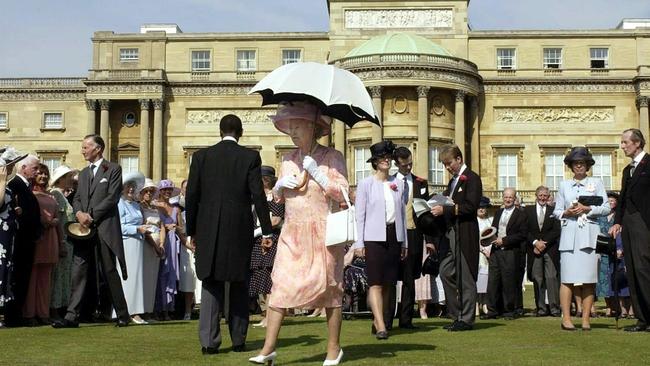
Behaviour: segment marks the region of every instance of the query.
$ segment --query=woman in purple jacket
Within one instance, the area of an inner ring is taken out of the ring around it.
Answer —
[[[358,182],[355,205],[358,231],[358,238],[353,247],[357,256],[366,257],[366,270],[369,287],[368,298],[374,317],[372,332],[376,334],[377,339],[388,339],[388,334],[383,315],[384,309],[388,308],[390,286],[395,286],[398,276],[399,262],[407,256],[407,242],[405,212],[405,205],[408,199],[408,192],[405,192],[403,182],[390,175],[389,171],[395,146],[392,141],[388,140],[374,144],[370,148],[372,156],[368,161],[375,170],[374,174]]]

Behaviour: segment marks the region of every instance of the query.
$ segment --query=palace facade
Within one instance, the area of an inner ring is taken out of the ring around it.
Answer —
[[[604,30],[496,31],[471,30],[468,24],[468,0],[409,0],[395,1],[328,0],[330,31],[326,32],[258,33],[183,33],[177,25],[153,24],[142,26],[140,33],[119,34],[103,30],[93,34],[93,60],[86,78],[26,78],[0,79],[0,142],[36,154],[52,168],[62,163],[81,168],[80,141],[85,134],[99,133],[108,141],[108,158],[121,164],[125,171],[139,170],[154,179],[169,178],[178,183],[187,176],[193,151],[219,141],[218,123],[223,114],[234,113],[241,116],[245,129],[241,144],[259,150],[265,164],[277,167],[292,145],[290,139],[276,131],[268,117],[275,109],[261,106],[261,97],[246,94],[255,83],[277,67],[290,62],[309,61],[329,63],[356,73],[365,83],[384,126],[378,127],[364,121],[351,129],[336,121],[331,135],[321,141],[345,153],[351,184],[371,173],[368,146],[384,138],[414,151],[415,172],[437,186],[445,186],[449,178],[437,158],[439,146],[453,141],[463,148],[467,163],[483,177],[485,192],[498,201],[499,190],[509,185],[518,188],[526,202],[532,201],[532,191],[541,183],[556,189],[559,181],[571,175],[561,160],[572,145],[587,145],[597,160],[591,174],[602,177],[608,189],[619,189],[621,171],[628,161],[619,148],[620,131],[636,126],[649,136],[650,60],[650,19],[625,19],[617,28]]]

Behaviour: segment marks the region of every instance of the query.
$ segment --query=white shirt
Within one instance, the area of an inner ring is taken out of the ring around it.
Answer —
[[[450,198],[452,198],[453,194],[458,183],[459,177],[463,174],[464,170],[468,167],[464,164],[463,164],[460,169],[457,175],[453,178],[454,180],[452,184],[450,193]]]
[[[646,153],[642,150],[632,161],[633,165],[634,168],[638,167],[639,164],[644,157]]]
[[[98,168],[100,166],[104,159],[102,158],[100,158],[100,159],[93,163],[90,164],[94,166],[92,169],[92,173],[93,177],[95,176]]]
[[[547,205],[541,206],[537,201],[536,206],[536,215],[539,216],[540,212],[541,209],[542,211],[542,216],[544,216],[545,218],[546,213]],[[532,241],[532,243],[534,246],[537,241],[537,239],[536,239]]]
[[[238,143],[237,139],[233,138],[235,137],[230,136],[226,136],[222,138],[222,141],[226,141],[227,140],[232,141]]]
[[[394,223],[396,218],[395,215],[395,204],[392,191],[390,187],[391,182],[386,181],[383,186],[384,188],[384,195],[385,203],[386,211],[385,209],[386,224],[390,224]]]
[[[408,190],[409,195],[409,199],[411,197],[413,197],[413,176],[410,172],[406,177],[407,182],[409,191]],[[396,178],[403,182],[404,180],[405,175],[399,172],[396,174]]]

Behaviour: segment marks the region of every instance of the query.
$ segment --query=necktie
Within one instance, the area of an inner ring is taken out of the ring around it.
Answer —
[[[539,228],[541,231],[544,221],[544,206],[540,206],[538,211],[538,215],[537,219]]]
[[[452,178],[452,181],[450,193],[450,197],[452,196],[454,192],[458,182],[458,175],[454,175]]]
[[[634,172],[636,168],[637,163],[634,159],[631,164],[630,175],[631,176],[633,176]]]
[[[408,203],[410,191],[409,193],[410,187],[409,189],[408,181],[406,176],[403,176],[404,188],[404,198],[407,203]]]
[[[90,164],[89,169],[90,167],[91,174],[90,179],[91,183],[93,182],[95,174],[95,166],[94,164]]]

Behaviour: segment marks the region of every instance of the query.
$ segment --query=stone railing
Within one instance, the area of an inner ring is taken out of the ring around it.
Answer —
[[[408,63],[415,66],[443,67],[451,69],[464,71],[477,74],[478,70],[475,64],[466,60],[450,56],[421,54],[399,53],[378,54],[344,58],[335,61],[336,66],[346,69],[354,69],[362,67],[401,64]]]
[[[85,78],[65,77],[67,78],[0,78],[0,88],[4,89],[13,88],[71,88],[69,87],[78,88],[82,88],[86,86],[82,83]]]
[[[239,71],[239,69],[236,73],[236,76],[237,80],[255,80],[256,71]]]
[[[145,79],[159,80],[164,78],[164,70],[160,69],[129,69],[119,70],[97,69],[95,70],[91,70],[89,80],[147,80]]]

